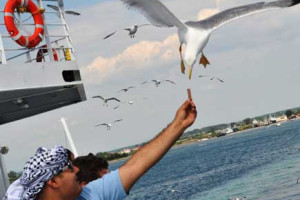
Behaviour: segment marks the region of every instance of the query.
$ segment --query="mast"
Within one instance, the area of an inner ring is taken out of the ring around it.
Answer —
[[[66,135],[68,142],[70,145],[70,146],[75,158],[78,157],[78,153],[77,151],[73,140],[67,125],[65,120],[62,116],[61,121],[62,122],[64,129],[64,131]]]

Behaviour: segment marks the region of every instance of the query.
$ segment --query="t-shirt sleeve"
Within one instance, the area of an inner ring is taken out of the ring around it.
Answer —
[[[121,200],[125,198],[127,196],[125,191],[121,182],[119,171],[118,169],[114,171],[113,171],[108,174],[104,175],[102,178],[91,182],[84,187],[81,193],[79,198],[76,200]]]

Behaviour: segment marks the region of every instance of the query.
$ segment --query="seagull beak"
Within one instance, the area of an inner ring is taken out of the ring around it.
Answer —
[[[192,66],[189,66],[189,78],[191,81],[192,70]]]

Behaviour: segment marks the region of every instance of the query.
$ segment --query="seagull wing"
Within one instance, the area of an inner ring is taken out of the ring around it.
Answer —
[[[111,98],[106,99],[109,101],[110,100],[114,100],[120,102],[120,100],[116,98],[113,97]]]
[[[141,12],[150,22],[152,24],[156,26],[168,27],[172,27],[175,26],[184,30],[186,30],[186,26],[171,12],[158,0],[120,0],[130,9],[135,9]]]
[[[204,75],[200,75],[197,77],[201,77],[199,78],[204,77],[209,77],[211,76]]]
[[[152,24],[140,24],[142,25],[138,25],[138,27],[146,26],[150,26]]]
[[[174,84],[176,83],[170,80],[164,80],[173,84]]]
[[[95,127],[102,126],[104,125],[107,126],[109,125],[106,123],[103,123],[95,125]]]
[[[215,78],[221,82],[225,82],[221,79],[217,78]]]
[[[106,39],[110,37],[116,33],[118,31],[115,31],[111,33],[104,37],[103,39]]]
[[[145,84],[149,82],[150,81],[145,81],[140,84]]]
[[[58,7],[53,5],[47,5],[47,7],[49,7],[56,11],[59,11]]]
[[[119,92],[123,91],[126,92],[130,89],[135,88],[135,86],[132,86],[119,90]]]
[[[80,13],[73,11],[69,10],[65,10],[65,13],[68,14],[77,16],[82,15]]]
[[[126,92],[127,89],[124,88],[124,89],[119,90],[118,93],[122,92],[122,91]]]
[[[130,30],[132,29],[128,28],[124,28],[123,30],[131,31]]]
[[[112,109],[116,109],[120,107],[120,105],[117,106]]]
[[[210,28],[213,30],[227,23],[240,18],[246,16],[266,11],[288,7],[290,7],[300,3],[300,0],[277,0],[279,1],[267,2],[261,2],[233,8],[225,10],[202,21],[199,21],[198,23],[202,28],[204,24],[205,28]]]
[[[101,96],[94,96],[91,98],[99,98],[103,100],[106,100]]]
[[[135,86],[129,86],[127,89],[129,90],[130,89],[135,88]]]
[[[119,122],[123,120],[124,119],[119,119],[114,121],[111,123]]]

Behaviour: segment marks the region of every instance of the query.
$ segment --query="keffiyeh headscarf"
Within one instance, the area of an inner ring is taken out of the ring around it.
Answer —
[[[45,148],[41,147],[37,150],[36,154],[27,161],[24,167],[23,173],[20,179],[16,180],[8,189],[6,194],[3,200],[34,200],[39,192],[41,191],[44,186],[45,182],[49,180],[60,172],[67,164],[69,160],[68,155],[67,149],[61,146],[55,146],[54,148],[50,149]]]

